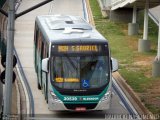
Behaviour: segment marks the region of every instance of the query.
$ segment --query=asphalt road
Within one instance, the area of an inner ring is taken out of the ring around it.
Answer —
[[[21,17],[16,20],[15,37],[15,47],[16,49],[26,76],[27,78],[33,94],[34,102],[35,112],[37,119],[43,116],[49,118],[49,117],[62,119],[65,118],[69,118],[67,119],[73,118],[78,120],[81,119],[91,119],[95,118],[96,120],[107,117],[106,115],[113,114],[129,114],[129,113],[125,106],[115,91],[113,97],[111,105],[111,109],[110,109],[106,111],[99,111],[82,113],[68,112],[55,112],[49,111],[43,95],[42,92],[37,89],[37,80],[36,75],[34,70],[33,57],[33,45],[34,29],[35,17],[39,15],[50,14],[63,14],[76,15],[84,17],[83,7],[82,0],[54,0],[54,2],[50,3],[27,14]],[[17,12],[17,13],[26,9],[44,0],[23,0]]]

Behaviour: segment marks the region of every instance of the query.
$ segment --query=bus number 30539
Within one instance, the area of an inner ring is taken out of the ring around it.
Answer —
[[[64,97],[64,101],[77,101],[78,100],[77,97]]]

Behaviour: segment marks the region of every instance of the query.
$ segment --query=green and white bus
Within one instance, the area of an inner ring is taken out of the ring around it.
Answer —
[[[90,25],[83,19],[77,16],[57,15],[46,15],[42,16],[37,16],[35,23],[34,46],[34,61],[35,69],[37,76],[37,85],[39,90],[40,88],[43,92],[48,105],[49,110],[60,111],[66,110],[71,111],[81,111],[100,110],[104,110],[109,109],[110,105],[111,96],[112,76],[112,72],[118,70],[118,64],[116,60],[111,58],[108,41],[95,29]]]

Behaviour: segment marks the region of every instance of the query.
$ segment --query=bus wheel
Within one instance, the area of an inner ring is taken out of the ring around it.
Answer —
[[[37,82],[37,86],[39,90],[41,90],[41,86],[40,86],[39,82]]]
[[[46,92],[45,85],[43,85],[43,93],[46,101]]]
[[[45,90],[45,96],[46,102],[48,105],[48,98],[47,87]]]

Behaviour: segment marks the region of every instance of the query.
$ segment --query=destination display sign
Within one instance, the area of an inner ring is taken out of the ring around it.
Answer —
[[[70,46],[64,45],[58,45],[57,47],[57,51],[60,52],[72,52],[70,53],[79,52],[100,52],[101,50],[101,46],[95,45],[68,45]]]

